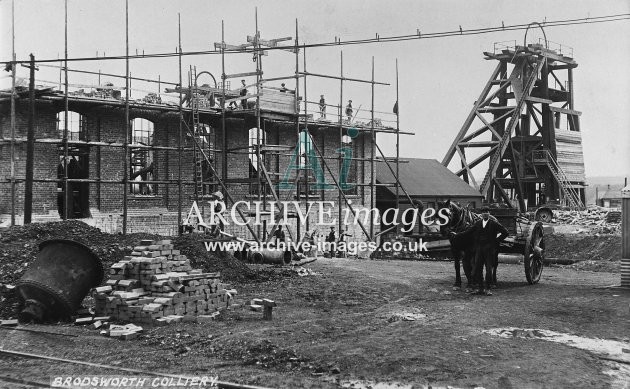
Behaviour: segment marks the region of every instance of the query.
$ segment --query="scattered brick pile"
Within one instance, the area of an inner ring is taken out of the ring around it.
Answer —
[[[94,288],[95,312],[97,316],[110,316],[113,320],[156,325],[164,325],[172,322],[187,321],[203,322],[212,320],[218,315],[220,310],[229,307],[236,291],[226,284],[220,283],[220,273],[206,273],[191,268],[189,259],[173,248],[170,240],[155,241],[143,240],[133,251],[130,256],[125,256],[123,260],[111,266],[109,279],[105,286]]]

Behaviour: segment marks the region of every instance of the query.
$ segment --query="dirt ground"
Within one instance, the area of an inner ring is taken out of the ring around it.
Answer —
[[[273,321],[263,321],[260,313],[241,309],[228,312],[218,321],[207,324],[182,323],[148,330],[139,340],[123,341],[100,336],[96,330],[66,325],[36,326],[40,329],[75,334],[79,337],[64,337],[0,329],[0,348],[173,374],[217,374],[220,380],[280,388],[397,387],[431,387],[540,388],[596,388],[623,387],[630,379],[624,364],[613,364],[588,351],[543,340],[517,337],[508,339],[486,334],[484,330],[506,327],[536,328],[589,337],[621,341],[630,349],[629,291],[604,287],[619,283],[619,274],[578,270],[567,267],[545,267],[541,283],[527,286],[522,265],[500,265],[498,272],[500,285],[493,296],[476,296],[452,290],[453,264],[448,262],[383,261],[343,259],[320,259],[306,266],[318,274],[304,277],[277,277],[261,282],[232,282],[243,302],[255,297],[269,298],[277,301]],[[3,375],[47,382],[52,374],[117,374],[111,371],[68,364],[0,355],[0,370]]]

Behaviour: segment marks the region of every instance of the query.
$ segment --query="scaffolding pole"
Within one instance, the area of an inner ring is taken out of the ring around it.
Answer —
[[[35,136],[34,132],[35,106],[35,66],[35,57],[30,53],[30,60],[29,73],[30,77],[29,84],[29,107],[26,158],[25,184],[24,195],[24,224],[28,224],[31,223],[32,212],[34,161],[34,154]]]
[[[257,179],[257,199],[263,202],[263,211],[266,211],[266,196],[263,196],[263,188],[264,188],[261,176],[262,165],[264,162],[261,155],[261,144],[264,145],[266,141],[265,136],[261,133],[260,106],[260,94],[261,92],[260,83],[262,68],[262,53],[261,46],[259,42],[260,34],[258,27],[257,7],[255,7],[255,26],[254,49],[254,54],[256,62],[256,133],[257,139],[256,143],[257,167],[256,171]],[[262,235],[264,241],[266,238],[266,223],[263,222]],[[257,226],[257,232],[258,236],[261,236],[260,226]],[[242,109],[247,109],[245,105]]]
[[[351,205],[350,201],[342,190],[339,181],[335,177],[332,171],[326,161],[322,160],[324,165],[331,176],[333,180],[344,200],[346,204],[351,211],[357,222],[363,231],[367,238],[371,240],[370,234],[365,227],[356,216],[356,212]],[[316,144],[313,142],[313,146],[319,157],[322,157],[323,155]],[[339,204],[339,208],[342,206]]]
[[[311,137],[308,127],[308,120],[307,87],[307,77],[304,77],[303,80],[304,90],[303,95],[305,103],[304,106],[304,118],[305,120],[304,127],[308,141],[304,143],[305,148],[304,152],[308,157],[308,150],[306,150],[307,144],[315,142]],[[308,208],[309,201],[309,178],[310,174],[308,169],[304,169],[304,175],[305,203]],[[303,68],[306,73],[306,45],[304,42],[303,53]],[[307,212],[306,221],[306,230],[310,232],[309,223],[309,216]],[[298,143],[300,140],[298,137]]]
[[[222,130],[222,178],[225,182],[227,179],[227,139],[226,128],[225,107],[226,93],[225,82],[226,78],[225,69],[225,39],[224,22],[222,19],[221,28],[221,52],[222,82],[221,116]]]
[[[399,81],[398,64],[398,60],[396,57],[396,84],[396,101],[395,105],[396,109],[395,115],[396,113],[396,177],[397,181],[396,188],[396,209],[400,209],[399,192],[400,187],[398,183],[399,173],[400,144],[400,137],[399,114],[400,107],[399,102]],[[397,222],[395,231],[397,235],[399,231],[399,226]]]
[[[125,30],[126,48],[125,65],[126,69],[125,86],[126,84],[125,93],[126,98],[125,103],[125,132],[123,164],[123,212],[122,232],[125,236],[127,232],[128,194],[128,166],[129,160],[128,148],[130,136],[129,125],[129,100],[130,96],[129,91],[129,37],[128,10],[128,0],[125,0]]]
[[[343,84],[344,80],[343,71],[343,50],[340,53],[340,77],[338,78],[340,82],[340,88],[339,119],[339,148],[341,149],[343,146],[342,142],[343,138],[343,100]],[[345,194],[342,193],[342,189],[338,185],[338,232],[341,233],[342,225],[342,212],[341,208],[342,200],[342,194],[345,198]],[[341,153],[338,157],[338,171],[341,171],[342,166],[343,162]]]
[[[371,210],[375,209],[375,169],[374,160],[375,156],[374,149],[376,145],[376,138],[374,128],[374,93],[375,88],[374,75],[374,56],[372,56],[371,79],[371,126],[371,137],[372,147],[370,148],[371,152],[371,156],[370,167],[371,171],[370,188],[370,239],[373,240],[374,238],[374,214]]]
[[[11,102],[11,133],[10,156],[11,192],[11,226],[15,225],[16,208],[15,210],[16,203],[15,170],[15,129],[16,125],[15,110],[15,95],[16,73],[16,65],[17,67],[15,49],[15,21],[14,16],[15,0],[12,0],[12,61],[12,75]]]
[[[63,196],[64,194],[63,205],[63,220],[67,220],[69,217],[68,204],[69,206],[69,196],[68,169],[69,162],[68,137],[69,128],[68,127],[68,70],[67,72],[68,59],[68,0],[64,0],[65,19],[64,38],[64,66],[66,70],[64,72],[64,128],[63,139],[64,143],[63,147],[64,151],[64,159],[63,163],[64,171]]]
[[[183,232],[181,227],[182,223],[182,204],[183,200],[182,185],[182,141],[183,137],[182,130],[183,117],[182,74],[182,55],[181,34],[181,16],[178,12],[178,59],[179,81],[179,116],[178,139],[178,192],[178,236]]]
[[[295,40],[295,106],[295,119],[297,140],[297,144],[299,152],[301,152],[300,133],[300,126],[299,119],[300,115],[299,94],[299,57],[298,24],[298,20],[296,17],[295,26],[295,31],[296,35]],[[298,169],[296,176],[296,195],[299,205],[301,200],[299,186],[300,188],[301,169]],[[300,240],[301,232],[300,224],[299,221],[296,225],[296,231],[297,239]]]

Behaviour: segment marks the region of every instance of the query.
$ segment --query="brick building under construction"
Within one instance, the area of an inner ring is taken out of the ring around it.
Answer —
[[[247,239],[264,239],[273,231],[268,202],[297,201],[303,210],[310,201],[332,201],[334,206],[326,221],[337,219],[337,225],[359,239],[375,237],[380,228],[369,210],[375,208],[376,185],[400,188],[400,181],[375,184],[375,163],[385,163],[394,171],[398,162],[398,146],[396,157],[386,158],[376,142],[376,133],[392,133],[398,139],[401,132],[398,127],[398,113],[382,112],[388,118],[375,118],[373,85],[389,85],[373,80],[361,80],[299,71],[297,57],[304,49],[299,47],[296,38],[293,52],[296,56],[296,74],[274,79],[262,79],[261,61],[256,61],[256,72],[228,75],[222,67],[220,83],[210,72],[189,68],[187,86],[161,81],[161,93],[151,93],[140,99],[131,99],[130,80],[157,81],[123,76],[109,75],[125,79],[125,87],[100,82],[93,86],[67,84],[67,72],[91,73],[59,66],[60,75],[66,73],[66,82],[53,87],[36,85],[33,70],[29,87],[19,86],[3,92],[0,99],[0,213],[5,224],[17,224],[77,218],[108,232],[151,232],[176,235],[194,201],[206,213],[211,194],[220,191],[225,195],[227,208],[240,201],[263,203],[262,227],[227,225],[225,231]],[[358,117],[344,111],[343,82],[356,82],[372,85],[372,108],[364,110],[370,117]],[[334,105],[306,100],[306,76],[334,79],[340,82],[339,103]],[[313,214],[305,225],[298,223],[295,210],[289,216],[288,234],[294,241],[306,230],[329,228],[311,224],[318,216]],[[263,46],[273,46],[278,42],[261,40],[258,34],[245,45],[258,56],[264,55]],[[369,216],[369,222],[342,224],[343,215],[349,211]],[[254,219],[253,207],[238,207],[241,220]],[[295,89],[289,89],[279,81],[295,79]],[[213,78],[211,84],[197,85],[200,76]],[[222,57],[230,46],[222,42],[217,44]],[[229,82],[243,78],[243,85],[231,89]],[[161,99],[169,93],[171,98],[178,95],[178,102]],[[245,85],[245,78],[254,78],[250,85]],[[302,79],[305,87],[300,94]]]

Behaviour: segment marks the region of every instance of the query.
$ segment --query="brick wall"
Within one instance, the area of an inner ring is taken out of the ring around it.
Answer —
[[[176,231],[179,192],[177,185],[156,184],[155,196],[128,195],[129,231]],[[87,141],[123,143],[125,134],[125,110],[120,107],[108,107],[70,101],[70,109],[83,115]],[[121,229],[122,223],[123,184],[102,182],[89,184],[89,206],[92,218],[85,221],[111,232]],[[245,148],[249,143],[249,130],[256,127],[255,118],[249,116],[241,118],[226,118],[227,148],[240,150],[227,156],[227,179],[247,178],[249,174],[249,157]],[[122,181],[124,152],[122,148],[103,145],[84,147],[89,163],[89,178],[110,181]],[[288,166],[297,143],[297,132],[294,124],[264,121],[262,126],[266,133],[267,143],[289,146],[284,155],[270,154],[264,159],[268,172],[284,174]],[[179,135],[179,118],[176,112],[161,113],[156,111],[131,109],[130,119],[143,118],[154,122],[154,145],[177,147]],[[33,204],[34,220],[47,220],[57,218],[57,183],[35,183]],[[336,178],[339,172],[338,154],[339,143],[339,129],[316,126],[309,128],[315,143],[325,156],[336,158],[325,161]],[[37,104],[36,138],[58,138],[56,114],[63,111],[62,102]],[[36,144],[35,178],[56,178],[59,161],[59,150],[56,144]],[[153,154],[154,164],[154,180],[178,180],[179,158],[177,150],[154,150]],[[0,214],[10,213],[10,186],[5,180],[10,177],[9,144],[0,144]],[[202,121],[209,125],[213,134],[209,147],[220,149],[222,145],[221,117],[202,115]],[[234,200],[256,200],[258,195],[249,193],[254,184],[232,182],[227,185]],[[358,183],[370,183],[369,162],[353,161],[350,179]],[[370,133],[361,133],[352,143],[354,158],[369,157]],[[365,187],[359,187],[349,196],[355,208],[370,207],[370,190]],[[189,181],[194,180],[194,158],[192,150],[182,153],[182,180]],[[26,137],[28,105],[20,103],[17,108],[17,137]],[[25,143],[17,143],[16,148],[16,177],[23,178],[25,171]],[[194,184],[184,184],[182,194],[182,214],[186,215],[194,198]],[[0,106],[0,130],[6,139],[10,135],[10,118],[7,104]],[[310,200],[337,200],[337,189],[319,190]],[[16,190],[18,220],[23,212],[23,183],[19,183]],[[209,153],[220,177],[224,166],[221,153]],[[287,191],[279,191],[280,201],[296,201],[295,190],[287,197]],[[248,237],[247,228],[231,225],[228,230]],[[359,226],[349,226],[350,233],[362,241],[363,235]],[[334,182],[328,169],[321,163],[326,181],[334,187]],[[195,145],[190,137],[183,135],[183,147],[191,149]],[[315,228],[317,216],[313,214],[310,218],[311,229]],[[295,233],[297,228],[296,219],[290,219]],[[336,203],[332,217],[339,217]],[[305,226],[300,226],[301,235],[305,232]],[[319,227],[321,233],[327,228]],[[268,200],[273,200],[269,192]]]

